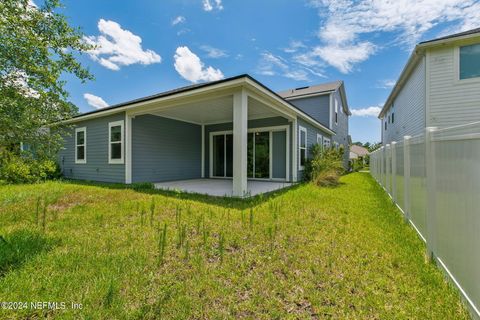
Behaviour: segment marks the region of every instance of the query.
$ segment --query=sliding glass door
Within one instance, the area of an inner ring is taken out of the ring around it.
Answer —
[[[286,145],[287,141],[286,136],[286,130],[275,131],[261,131],[249,132],[247,136],[247,177],[255,179],[286,179]],[[214,177],[228,178],[233,177],[233,134],[229,133],[212,134],[211,143],[211,148],[212,161],[211,165],[212,171],[211,175]],[[275,152],[275,159],[271,158]],[[274,145],[276,151],[272,150]]]
[[[220,135],[214,135],[213,138],[213,173],[212,175],[216,177],[233,177],[233,134],[222,134]]]

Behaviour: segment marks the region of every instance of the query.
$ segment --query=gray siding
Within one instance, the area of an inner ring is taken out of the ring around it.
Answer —
[[[152,115],[144,115],[135,117],[132,121],[132,182],[156,182],[174,180],[192,179],[201,177],[201,126],[179,121]]]
[[[343,146],[344,150],[343,161],[345,168],[348,168],[349,158],[348,129],[348,115],[344,112],[343,107],[341,96],[338,90],[332,95],[332,130],[335,131],[335,135],[332,138],[332,146],[335,141],[339,146]],[[335,122],[335,100],[337,100],[338,106],[338,113],[337,122]]]
[[[423,58],[415,68],[399,93],[393,102],[393,106],[389,106],[382,120],[382,141],[383,145],[387,144],[393,141],[402,141],[405,135],[414,136],[423,133],[425,126],[425,68],[425,61]],[[395,119],[394,123],[388,123],[388,117],[395,113]],[[387,130],[385,130],[385,121],[387,121]]]
[[[328,128],[330,125],[330,94],[317,96],[302,98],[290,100],[288,101],[310,116]]]
[[[64,138],[64,146],[58,155],[59,163],[65,177],[73,179],[88,180],[123,183],[125,182],[125,168],[124,164],[109,164],[108,161],[108,126],[109,122],[124,120],[125,116],[124,111],[116,114],[75,123],[71,130],[71,134]],[[75,127],[86,127],[86,164],[75,164]]]
[[[209,137],[211,132],[226,131],[233,130],[233,123],[229,122],[231,123],[226,123],[209,125],[205,126],[205,177],[209,177],[210,175],[209,171],[210,161]],[[269,118],[250,120],[248,122],[248,129],[275,126],[290,125],[290,150],[292,150],[291,133],[291,125],[288,120],[282,117],[272,117],[274,118]],[[292,159],[290,157],[290,164],[292,163],[291,161]],[[290,176],[288,180],[292,179],[291,178],[291,173]]]
[[[300,132],[299,130],[300,126],[306,128],[307,132],[307,159],[311,157],[310,150],[313,145],[317,143],[317,133],[325,137],[332,139],[332,136],[322,131],[318,128],[299,118],[298,121],[297,136],[298,140],[300,136]],[[300,158],[299,147],[296,151],[297,160],[297,164],[298,180],[302,180],[303,176],[303,170],[300,170]]]

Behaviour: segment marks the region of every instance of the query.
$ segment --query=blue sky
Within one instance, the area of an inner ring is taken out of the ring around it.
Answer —
[[[354,113],[350,120],[350,133],[354,141],[380,141],[380,124],[375,115],[387,97],[415,44],[422,40],[477,27],[480,20],[480,2],[471,0],[425,0],[413,1],[363,0],[355,1],[347,0],[297,1],[277,0],[265,1],[189,0],[83,1],[65,0],[63,12],[72,25],[80,27],[86,36],[86,41],[100,45],[96,51],[81,56],[80,60],[94,75],[96,79],[83,84],[69,76],[65,76],[71,100],[83,112],[186,85],[248,73],[272,89],[279,90],[341,79],[345,81],[349,106]]]

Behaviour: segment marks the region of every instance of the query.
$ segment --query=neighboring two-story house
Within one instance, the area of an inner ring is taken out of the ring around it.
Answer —
[[[448,127],[480,121],[480,28],[420,43],[416,46],[398,80],[379,115],[381,122],[382,140],[383,146],[393,141],[401,141],[405,135],[414,136],[423,133],[426,127]]]
[[[348,118],[351,114],[349,110],[346,97],[345,88],[343,81],[337,81],[318,85],[285,90],[279,93],[280,96],[317,120],[336,133],[330,138],[326,136],[315,136],[307,134],[308,138],[325,147],[331,146],[344,148],[344,167],[348,168],[349,158],[348,127]]]

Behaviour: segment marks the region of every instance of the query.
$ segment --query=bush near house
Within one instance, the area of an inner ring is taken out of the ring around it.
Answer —
[[[336,149],[334,148],[322,148],[320,145],[316,144],[312,146],[310,151],[311,157],[307,161],[305,167],[304,176],[304,180],[313,182],[316,186],[333,186],[338,184],[340,176],[344,173],[343,160],[343,156],[344,152],[343,148]]]
[[[33,155],[26,153],[19,155],[3,149],[0,153],[0,183],[32,183],[60,177],[60,171],[57,164],[52,159],[37,159],[33,157]]]

